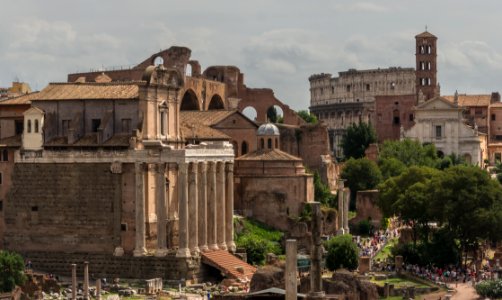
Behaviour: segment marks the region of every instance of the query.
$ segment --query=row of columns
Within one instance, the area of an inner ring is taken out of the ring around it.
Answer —
[[[84,262],[84,270],[83,293],[83,299],[88,300],[86,299],[90,299],[89,290],[89,266],[88,261]],[[72,294],[71,298],[72,300],[76,300],[77,298],[77,265],[75,264],[71,264],[72,270]],[[97,280],[96,281],[96,299],[99,300],[101,297],[101,280],[99,279]]]
[[[233,162],[215,161],[204,161],[200,162],[190,162],[178,164],[179,234],[179,247],[177,257],[188,257],[201,251],[216,250],[221,249],[235,251],[235,246],[233,239]],[[166,189],[166,164],[161,163],[156,165],[156,180],[155,203],[157,219],[157,249],[155,255],[164,256],[168,253],[166,237],[167,214]],[[134,256],[142,256],[146,254],[145,210],[145,198],[144,167],[142,163],[135,163],[136,197],[136,228]]]
[[[217,250],[226,250],[235,251],[235,246],[233,238],[233,162],[212,161],[183,163],[179,165],[179,239],[178,257],[188,257],[192,255],[197,255],[200,251]]]

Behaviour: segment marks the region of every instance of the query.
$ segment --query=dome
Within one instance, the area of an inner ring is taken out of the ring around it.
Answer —
[[[280,134],[279,130],[277,126],[271,123],[267,123],[263,124],[258,128],[257,133],[258,136],[271,136],[269,135],[279,136]]]

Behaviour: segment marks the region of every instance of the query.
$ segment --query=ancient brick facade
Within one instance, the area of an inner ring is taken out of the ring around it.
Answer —
[[[376,122],[374,123],[378,141],[382,142],[386,140],[399,140],[400,138],[401,127],[406,130],[414,125],[414,120],[413,109],[416,104],[416,96],[413,94],[410,95],[394,96],[379,96],[375,97]]]

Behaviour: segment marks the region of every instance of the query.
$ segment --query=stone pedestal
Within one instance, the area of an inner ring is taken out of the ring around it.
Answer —
[[[77,275],[76,264],[71,264],[72,270],[72,300],[76,300],[77,288]]]
[[[358,268],[359,274],[364,274],[370,271],[370,257],[366,256],[362,256],[360,257],[359,258],[359,264]]]
[[[297,240],[286,240],[286,259],[285,282],[285,289],[286,293],[285,298],[287,300],[297,300]]]

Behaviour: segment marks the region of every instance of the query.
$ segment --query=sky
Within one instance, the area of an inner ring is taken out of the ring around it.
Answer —
[[[174,45],[190,47],[193,58],[199,61],[203,70],[212,65],[235,65],[244,73],[245,85],[254,88],[272,88],[277,98],[294,109],[307,109],[310,101],[308,76],[318,73],[336,73],[351,68],[362,69],[394,67],[415,67],[414,36],[427,29],[438,37],[438,77],[442,94],[465,93],[489,93],[502,90],[502,45],[500,16],[502,12],[502,1],[498,0],[306,0],[137,0],[18,0],[2,2],[0,22],[0,87],[9,87],[14,80],[28,82],[34,90],[41,90],[50,82],[66,81],[66,74],[102,68],[134,66],[158,51]]]

